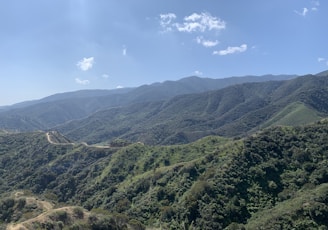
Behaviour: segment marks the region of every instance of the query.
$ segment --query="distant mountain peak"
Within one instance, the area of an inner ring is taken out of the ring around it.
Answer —
[[[155,83],[134,88],[129,88],[110,90],[83,90],[71,92],[55,94],[36,101],[25,102],[11,106],[0,108],[0,128],[23,131],[32,130],[43,130],[48,129],[71,120],[81,119],[101,110],[133,104],[167,100],[179,95],[188,94],[192,94],[221,89],[229,86],[249,82],[277,81],[291,79],[297,75],[281,75],[277,76],[271,75],[221,78],[216,79],[196,76],[193,75],[176,81],[170,80],[159,83]]]
[[[324,71],[323,71],[316,74],[316,76],[328,76],[328,70]]]

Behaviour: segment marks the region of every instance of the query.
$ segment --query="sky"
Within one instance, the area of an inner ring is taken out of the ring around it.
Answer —
[[[192,76],[215,78],[250,75],[281,74],[314,74],[328,69],[328,46],[327,41],[328,1],[303,0],[176,0],[1,0],[0,2],[0,105],[8,105],[23,101],[37,99],[57,93],[86,89],[111,89],[137,86]]]

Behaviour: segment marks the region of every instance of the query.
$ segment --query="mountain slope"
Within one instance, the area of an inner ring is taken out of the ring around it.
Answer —
[[[310,75],[287,81],[277,81],[258,83],[248,83],[232,86],[219,90],[198,94],[182,95],[166,101],[143,103],[100,111],[85,119],[71,122],[55,128],[74,140],[78,140],[93,143],[108,141],[118,138],[134,141],[139,141],[151,144],[163,144],[186,143],[207,135],[214,134],[229,136],[238,136],[275,124],[298,125],[318,120],[328,115],[328,76],[321,77]],[[301,112],[304,116],[298,116]],[[294,119],[296,115],[299,119]],[[297,112],[296,108],[301,109]]]
[[[28,190],[55,203],[60,202],[66,205],[80,205],[89,210],[117,212],[137,220],[150,227],[184,229],[188,228],[199,229],[233,229],[245,227],[249,229],[265,228],[274,229],[323,229],[327,227],[328,209],[328,167],[327,163],[328,139],[328,120],[324,120],[310,125],[297,127],[274,127],[241,140],[232,140],[216,136],[210,136],[186,145],[162,146],[148,146],[141,143],[136,143],[125,147],[103,149],[77,144],[58,145],[49,143],[44,132],[0,134],[0,159],[1,167],[0,190],[1,194],[0,217],[0,225],[8,223],[19,215],[14,215],[19,202],[8,198],[7,194],[18,189]],[[59,220],[65,220],[55,218],[53,224],[57,225]],[[61,213],[60,217],[72,216]],[[67,214],[73,209],[64,209]]]
[[[263,76],[255,76],[235,77],[223,79],[215,79],[192,77],[185,78],[178,81],[166,81],[162,83],[155,83],[150,85],[146,85],[135,88],[110,90],[85,90],[67,93],[58,94],[47,97],[40,100],[20,103],[12,106],[3,107],[0,111],[0,128],[4,129],[26,131],[48,129],[56,125],[75,119],[80,119],[100,110],[107,108],[123,106],[131,104],[164,100],[183,94],[204,92],[210,90],[223,88],[229,85],[245,82],[258,82],[272,80],[288,79],[296,77],[295,75],[279,75],[277,76],[269,75]]]
[[[0,223],[0,228],[9,230],[42,229],[123,229],[144,230],[145,228],[141,223],[135,220],[129,220],[128,216],[117,214],[112,214],[108,212],[95,210],[89,211],[77,206],[62,206],[53,201],[48,201],[43,197],[34,196],[28,191],[19,190],[8,194],[6,198],[0,200],[0,217],[2,221],[6,217],[5,223],[9,223],[5,228],[1,228],[3,223]]]

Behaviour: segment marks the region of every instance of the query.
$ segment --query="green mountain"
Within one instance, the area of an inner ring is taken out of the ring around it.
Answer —
[[[81,143],[73,143],[56,132],[10,133],[0,133],[0,227],[27,227],[31,229],[109,229],[144,229],[143,225],[161,229],[327,229],[328,207],[328,120],[322,120],[311,125],[294,127],[281,126],[264,130],[244,139],[234,140],[217,136],[209,136],[189,144],[166,146],[152,146],[136,143],[121,147],[91,146]],[[82,206],[85,210],[75,206]]]
[[[83,118],[97,111],[109,108],[129,105],[139,103],[166,100],[175,96],[185,94],[204,92],[209,90],[220,89],[230,85],[246,82],[258,82],[272,80],[290,79],[296,77],[295,75],[266,75],[262,76],[254,76],[236,77],[221,79],[214,79],[194,77],[185,78],[178,81],[166,81],[162,83],[156,83],[149,85],[145,85],[135,88],[108,90],[84,90],[73,92],[57,94],[38,100],[19,103],[12,106],[0,107],[0,128],[3,129],[24,131],[39,130],[44,130],[71,120]]]
[[[0,229],[141,229],[297,229],[328,229],[328,82],[328,77],[325,72],[315,75],[309,75],[288,80],[235,84],[219,89],[215,85],[216,80],[193,77],[174,82],[170,81],[117,92],[97,91],[84,91],[55,95],[38,102],[24,103],[0,113],[0,197]],[[62,123],[55,130],[21,132],[17,131],[41,129]]]
[[[300,125],[319,120],[328,115],[328,77],[310,75],[286,81],[273,81],[257,83],[246,83],[227,87],[223,89],[196,94],[180,95],[168,100],[140,103],[100,111],[84,119],[73,121],[55,128],[73,140],[84,141],[90,143],[107,142],[119,138],[134,142],[140,141],[149,144],[166,144],[187,143],[208,135],[218,135],[230,137],[243,135],[273,125]]]

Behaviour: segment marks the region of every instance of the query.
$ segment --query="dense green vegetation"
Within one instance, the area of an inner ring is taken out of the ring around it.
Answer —
[[[17,191],[0,201],[0,221],[6,223],[12,222],[7,225],[7,229],[59,229],[75,230],[78,229],[90,229],[94,230],[101,229],[121,229],[144,230],[145,226],[138,221],[133,219],[129,219],[126,215],[115,213],[109,213],[108,211],[100,209],[96,209],[89,211],[77,206],[73,206],[55,207],[52,203],[31,195],[28,191]],[[0,224],[0,229],[5,229],[4,224]]]
[[[212,79],[191,78],[127,90],[118,94],[109,94],[116,103],[128,103],[124,106],[99,111],[85,119],[58,126],[56,131],[12,132],[0,128],[0,229],[143,229],[147,227],[156,229],[328,229],[328,119],[321,119],[328,116],[328,79],[325,74],[314,76],[310,75],[291,80],[235,85],[219,90],[209,91],[199,94],[181,95],[167,100],[157,101],[168,96],[166,89],[171,87],[173,94],[179,94],[179,88],[188,91],[207,89],[213,83]],[[71,107],[63,94],[47,99],[40,104],[36,103],[5,112],[1,112],[0,123],[26,129],[42,128],[74,118],[77,114],[84,115],[91,113],[97,106],[104,106],[107,97],[105,91],[95,91],[97,99],[88,97],[90,92],[73,93],[68,101],[85,100],[87,108],[78,103]],[[146,101],[157,90],[159,97]],[[52,110],[62,114],[59,118]]]
[[[272,125],[301,125],[316,121],[328,115],[328,80],[327,76],[322,77],[310,75],[287,81],[278,81],[255,83],[247,83],[239,85],[234,85],[220,90],[210,91],[203,93],[177,96],[170,100],[162,101],[139,103],[128,106],[114,108],[100,111],[85,119],[71,122],[55,128],[73,140],[95,143],[109,141],[118,138],[134,142],[138,141],[153,145],[166,144],[188,143],[209,135],[217,135],[230,137],[243,136]]]
[[[84,90],[73,92],[57,94],[38,100],[19,103],[12,106],[0,107],[0,129],[25,131],[42,130],[49,129],[57,125],[62,124],[68,121],[85,117],[97,111],[114,107],[126,106],[132,104],[157,101],[166,100],[178,95],[204,92],[210,90],[221,89],[230,85],[247,82],[259,82],[271,80],[281,80],[290,79],[296,77],[295,75],[266,75],[264,76],[256,76],[234,77],[222,79],[215,79],[192,77],[184,78],[177,81],[166,81],[162,83],[156,83],[149,85],[144,85],[136,88],[132,88],[109,90]]]
[[[274,125],[290,125],[294,126],[311,123],[312,122],[316,120],[320,120],[320,117],[316,111],[309,108],[302,103],[298,102],[296,102],[288,105],[279,112],[276,114],[269,120],[262,125],[262,127],[266,127]]]
[[[293,127],[282,126],[268,129],[243,139],[233,140],[216,136],[209,136],[191,144],[164,146],[150,146],[139,143],[132,144],[122,147],[104,148],[68,143],[66,138],[60,138],[56,132],[57,140],[66,140],[63,144],[50,144],[44,132],[4,134],[0,135],[0,152],[1,174],[0,189],[2,196],[0,208],[0,219],[4,225],[13,221],[23,221],[17,213],[21,212],[21,216],[28,212],[24,207],[22,198],[8,200],[8,193],[23,189],[37,195],[41,198],[61,206],[66,205],[81,206],[93,212],[103,213],[98,223],[114,223],[116,212],[121,214],[125,224],[132,223],[166,229],[239,229],[243,227],[247,229],[326,229],[328,216],[328,120],[323,120],[312,125]],[[89,227],[90,222],[82,222],[86,229],[98,229]],[[53,219],[57,225],[60,220],[65,214]],[[68,222],[67,229],[71,226],[73,222]]]

